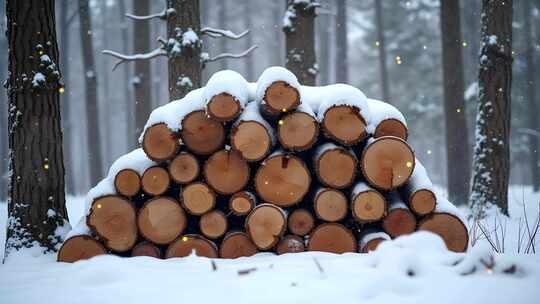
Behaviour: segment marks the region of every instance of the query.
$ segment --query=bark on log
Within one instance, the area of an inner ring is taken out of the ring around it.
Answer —
[[[366,124],[365,120],[360,113],[359,109],[353,106],[345,105],[336,105],[327,109],[323,116],[322,127],[326,136],[340,143],[340,144],[349,146],[357,143],[362,140],[367,136],[366,129]]]
[[[216,121],[223,122],[227,122],[232,120],[238,117],[242,110],[240,103],[235,97],[227,93],[222,93],[212,97],[210,101],[208,102],[206,110],[207,113],[210,118]]]
[[[64,262],[71,263],[76,262],[82,260],[89,259],[95,256],[106,254],[107,252],[104,246],[100,243],[94,239],[89,236],[83,235],[78,235],[80,236],[75,236],[68,239],[64,242],[59,251],[57,257],[57,262]]]
[[[410,178],[415,166],[415,159],[413,150],[406,142],[399,138],[398,137],[382,137],[369,142],[362,154],[360,167],[364,176],[370,185],[385,190],[391,190],[404,184]]]
[[[255,183],[256,191],[263,201],[268,202],[283,207],[290,206],[297,203],[302,200],[305,195],[308,191],[311,183],[311,176],[304,162],[298,157],[290,155],[284,155],[278,153],[267,158],[259,168],[255,177]]]
[[[270,151],[275,141],[273,129],[263,118],[259,112],[257,102],[250,102],[231,131],[231,144],[234,149],[240,152],[245,159],[250,162],[262,160]]]
[[[137,218],[137,222],[141,235],[146,239],[156,244],[168,244],[178,237],[184,230],[187,224],[187,219],[184,211],[178,202],[172,198],[166,197],[156,197],[146,202],[140,210]]]
[[[279,255],[287,253],[294,253],[303,252],[305,251],[305,247],[303,239],[298,236],[294,235],[285,235],[280,241],[276,247],[276,253]]]
[[[140,191],[141,185],[141,179],[139,175],[136,170],[130,169],[123,169],[116,174],[114,182],[115,188],[118,193],[127,197],[131,197],[135,195]]]
[[[210,239],[216,239],[222,236],[226,233],[228,226],[227,217],[222,211],[218,210],[213,210],[208,212],[201,216],[199,223],[199,228],[202,234]]]
[[[131,255],[132,257],[143,256],[152,257],[160,259],[162,258],[162,253],[160,249],[155,245],[150,242],[146,241],[143,241],[139,243],[132,249]]]
[[[194,234],[189,234],[180,237],[168,246],[166,253],[165,258],[184,257],[191,255],[194,252],[196,256],[212,258],[217,258],[218,254],[217,247],[214,242],[207,239],[202,236]]]
[[[463,222],[457,217],[449,213],[437,212],[427,216],[421,220],[418,226],[418,230],[424,230],[432,232],[439,235],[444,241],[449,250],[457,252],[465,252],[467,249],[469,240],[467,228]]]
[[[392,239],[389,235],[381,231],[373,230],[369,231],[369,230],[360,234],[359,240],[359,253],[368,253],[377,249],[377,247],[384,241]]]
[[[132,248],[137,240],[138,234],[136,220],[136,210],[132,203],[122,197],[113,195],[99,197],[93,202],[86,220],[88,225],[104,242],[106,247],[115,252],[123,252]]]
[[[415,217],[413,214],[405,204],[402,199],[398,192],[394,191],[389,193],[387,197],[389,204],[388,212],[385,218],[383,219],[382,226],[385,232],[393,238],[395,238],[402,235],[409,234],[415,231],[417,222]]]
[[[298,209],[293,211],[288,218],[288,228],[290,232],[296,235],[301,236],[307,235],[312,230],[315,225],[315,220],[312,214],[308,210],[304,209]]]
[[[434,211],[436,206],[436,197],[434,192],[433,185],[423,165],[417,160],[416,161],[415,167],[411,176],[401,189],[402,196],[407,202],[410,209],[416,214],[421,216],[426,215]]]
[[[301,104],[296,111],[286,115],[278,121],[277,131],[278,139],[283,148],[292,151],[303,151],[311,148],[318,138],[319,132],[319,126],[315,115],[309,107]]]
[[[358,182],[353,189],[351,193],[351,208],[353,217],[360,223],[366,223],[379,221],[385,216],[387,203],[385,197],[375,189],[363,182]]]
[[[276,81],[269,86],[266,90],[263,101],[262,106],[262,111],[270,115],[275,116],[291,111],[297,108],[300,104],[300,94],[297,89],[290,85],[284,81]]]
[[[246,257],[251,256],[257,253],[257,247],[253,243],[247,234],[243,232],[233,232],[227,234],[224,238],[221,244],[219,251],[219,255],[221,258],[234,259],[240,257]]]
[[[243,216],[249,213],[256,206],[257,202],[256,196],[250,192],[245,191],[241,191],[236,193],[232,195],[229,201],[229,210],[234,214],[238,216]]]
[[[182,184],[186,184],[191,182],[199,176],[200,172],[200,167],[198,161],[194,155],[188,152],[180,152],[171,162],[168,167],[169,173],[172,179],[177,183]]]
[[[357,159],[352,151],[347,150],[332,143],[329,143],[322,145],[316,150],[314,160],[314,169],[320,182],[329,187],[341,189],[350,186],[354,180],[356,176]]]
[[[249,180],[250,172],[247,162],[244,160],[239,152],[232,150],[222,150],[215,153],[205,162],[204,169],[204,175],[207,182],[218,194],[232,194],[243,189]]]
[[[182,125],[181,136],[185,145],[194,153],[202,155],[208,155],[218,150],[223,146],[225,139],[225,131],[222,124],[207,117],[204,110],[198,110],[190,113],[183,118],[181,125]]]
[[[201,215],[205,213],[214,208],[216,200],[216,196],[212,189],[206,184],[202,182],[194,182],[184,187],[181,193],[180,198],[182,205],[186,210],[189,213],[193,215]]]
[[[159,162],[171,159],[175,156],[179,147],[179,142],[176,134],[168,128],[166,124],[160,123],[147,128],[143,137],[142,147],[147,156],[152,160]]]
[[[262,250],[268,250],[275,246],[286,229],[287,221],[285,212],[277,206],[270,204],[261,204],[253,209],[247,217],[245,223],[245,229],[255,245]]]
[[[316,215],[319,219],[330,222],[335,222],[344,219],[348,212],[348,202],[346,196],[340,191],[335,189],[327,188],[323,188],[318,190],[314,198],[313,204]]]
[[[357,252],[357,242],[351,231],[341,224],[335,223],[325,223],[316,227],[310,235],[308,245],[308,251],[320,251],[340,254],[347,252]]]
[[[143,174],[141,180],[141,184],[143,191],[151,195],[156,196],[163,194],[169,188],[170,184],[170,178],[169,174],[167,170],[163,168],[158,166],[154,166],[147,169]]]

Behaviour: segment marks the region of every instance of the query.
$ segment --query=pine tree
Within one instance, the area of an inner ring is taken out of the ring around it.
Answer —
[[[62,241],[63,234],[69,227],[65,205],[64,180],[64,173],[59,95],[64,90],[60,80],[60,72],[58,66],[58,49],[55,28],[55,17],[54,0],[30,0],[26,1],[8,0],[6,5],[7,25],[7,34],[9,46],[9,78],[7,82],[9,107],[9,120],[8,124],[11,174],[9,182],[8,221],[6,247],[6,257],[14,251],[24,248],[40,246],[46,251],[57,251]]]
[[[492,204],[499,207],[504,214],[508,214],[508,192],[510,161],[509,141],[510,129],[511,99],[512,69],[512,23],[513,1],[483,0],[482,15],[480,62],[478,102],[474,159],[470,205],[475,216],[482,218],[485,214],[485,209]]]

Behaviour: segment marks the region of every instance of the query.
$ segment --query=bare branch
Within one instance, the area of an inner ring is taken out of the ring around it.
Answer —
[[[218,38],[223,37],[235,40],[237,40],[243,37],[249,33],[250,31],[249,29],[239,34],[236,34],[229,30],[218,29],[209,27],[206,27],[201,29],[201,33],[202,35],[206,35],[213,38]]]
[[[134,14],[126,13],[125,16],[127,17],[134,20],[141,21],[154,19],[158,19],[165,20],[170,16],[174,14],[175,14],[175,10],[171,8],[165,8],[164,10],[158,13],[153,14],[144,16],[132,15]]]
[[[203,58],[204,63],[208,62],[212,62],[223,59],[228,58],[240,58],[248,56],[252,51],[258,47],[257,45],[254,45],[245,51],[241,53],[236,54],[230,53],[222,53],[213,57]]]
[[[147,60],[161,56],[167,56],[167,54],[165,50],[161,48],[157,48],[152,51],[147,53],[130,55],[127,55],[119,53],[109,50],[103,50],[102,53],[116,58],[120,60],[114,65],[113,70],[113,71],[121,64],[125,62],[131,61],[142,60]]]

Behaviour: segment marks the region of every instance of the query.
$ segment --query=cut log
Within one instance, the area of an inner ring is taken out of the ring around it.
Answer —
[[[308,247],[308,251],[320,251],[340,254],[347,252],[356,252],[357,248],[357,242],[351,231],[341,224],[335,223],[325,223],[316,227],[311,234],[309,238]]]
[[[236,193],[232,195],[229,201],[229,208],[235,215],[239,216],[243,216],[247,214],[256,206],[257,202],[255,195],[247,191],[242,191]]]
[[[228,226],[226,215],[222,211],[218,210],[212,210],[202,215],[199,221],[199,227],[202,234],[207,237],[211,239],[215,239],[220,237],[224,235],[227,230]]]
[[[231,132],[231,144],[234,149],[240,152],[246,161],[258,161],[264,158],[270,151],[275,141],[273,129],[263,118],[260,114],[256,102],[250,102],[246,107],[239,119],[235,124]]]
[[[211,241],[207,239],[202,236],[194,234],[189,234],[180,237],[168,246],[166,253],[166,258],[184,257],[194,254],[201,257],[216,258],[218,257],[217,246]]]
[[[288,218],[288,228],[290,232],[296,235],[301,236],[306,235],[311,232],[315,224],[315,221],[313,216],[310,212],[305,209],[298,209],[293,211]]]
[[[132,257],[143,256],[153,257],[158,259],[162,258],[162,253],[160,249],[155,245],[147,241],[143,241],[138,244],[132,249],[132,254],[131,252]]]
[[[398,137],[406,141],[408,136],[408,131],[405,118],[399,110],[390,104],[385,102],[373,99],[366,99],[370,110],[370,124],[368,127],[369,132],[376,138],[387,136],[393,136]]]
[[[388,212],[382,223],[383,230],[393,238],[395,238],[402,235],[409,234],[415,231],[417,222],[415,217],[403,201],[401,197],[396,191],[391,191],[387,196],[387,200],[389,204]]]
[[[107,252],[104,246],[100,243],[94,239],[89,236],[85,235],[78,235],[80,236],[75,236],[68,239],[64,242],[59,251],[57,257],[57,262],[66,262],[71,263],[76,262],[82,260],[89,259],[95,256],[106,254]]]
[[[227,234],[224,238],[221,244],[219,252],[219,256],[222,258],[233,259],[240,257],[246,257],[251,256],[257,253],[257,247],[253,243],[247,234],[243,232],[233,232]]]
[[[360,237],[359,246],[359,253],[367,253],[376,250],[380,243],[387,240],[391,239],[389,235],[381,231],[374,230],[370,230],[362,233]]]
[[[304,162],[298,157],[290,155],[285,155],[277,153],[267,158],[259,168],[256,175],[255,180],[256,191],[263,201],[275,204],[281,207],[286,207],[297,203],[302,200],[308,191],[311,181],[311,176]]]
[[[204,169],[204,175],[207,183],[219,194],[232,194],[241,190],[244,188],[248,181],[250,176],[250,170],[248,165],[239,152],[232,150],[222,150],[215,153],[205,162]]]
[[[170,183],[170,178],[169,174],[167,170],[161,167],[156,166],[147,169],[143,174],[141,181],[142,189],[147,193],[151,195],[156,196],[163,194],[169,187]]]
[[[320,182],[329,187],[341,189],[350,186],[354,180],[356,175],[357,160],[353,152],[338,146],[332,143],[329,143],[322,145],[316,150],[314,160],[314,169]]]
[[[360,224],[379,221],[384,217],[386,210],[386,199],[380,192],[363,182],[358,182],[353,189],[351,193],[351,207],[353,216]]]
[[[200,171],[200,167],[198,162],[194,155],[188,152],[180,152],[171,162],[168,167],[169,173],[172,179],[177,183],[182,184],[186,184],[191,182],[196,179],[199,175]]]
[[[197,154],[204,155],[208,155],[218,150],[223,146],[225,138],[225,131],[222,124],[207,117],[204,110],[201,110],[192,112],[185,116],[181,123],[182,127],[181,134],[184,143],[189,149],[191,151]]]
[[[322,126],[326,136],[344,145],[352,145],[357,143],[364,139],[367,135],[366,130],[366,124],[365,120],[360,113],[360,111],[357,107],[348,105],[336,105],[329,108],[325,111]]]
[[[122,197],[113,195],[101,197],[93,201],[90,211],[86,218],[87,224],[104,242],[106,247],[111,250],[117,252],[123,252],[129,250],[134,246],[138,236],[136,220],[136,213],[135,208],[131,202]]]
[[[265,92],[262,105],[263,107],[263,111],[271,115],[277,116],[279,114],[294,110],[299,106],[300,102],[300,95],[297,89],[288,83],[284,81],[274,81],[271,85],[267,87]]]
[[[255,245],[262,250],[267,250],[275,246],[286,229],[287,221],[285,212],[277,206],[270,204],[261,204],[253,209],[247,217],[245,223],[245,227],[246,231]]]
[[[434,211],[436,206],[436,198],[433,185],[423,165],[416,158],[414,171],[408,181],[402,186],[401,191],[402,195],[407,202],[411,210],[418,215],[422,216],[430,213]]]
[[[385,190],[391,190],[404,184],[410,178],[415,166],[415,161],[414,152],[408,144],[400,138],[394,137],[382,137],[375,140],[370,141],[364,150],[361,159],[361,168],[364,176],[370,185]]]
[[[205,213],[214,208],[216,200],[216,196],[212,189],[206,184],[202,182],[194,182],[184,187],[181,193],[181,201],[183,206],[187,212],[193,215],[201,215]]]
[[[222,122],[226,122],[234,119],[239,116],[242,109],[240,103],[236,98],[231,95],[227,93],[220,93],[220,94],[213,96],[207,105],[207,113],[210,118],[217,121]]]
[[[160,123],[147,128],[143,137],[142,147],[147,156],[152,160],[159,162],[171,159],[175,156],[179,147],[179,141],[176,134],[168,128],[166,124]]]
[[[172,198],[166,197],[157,197],[147,201],[139,211],[137,222],[141,235],[147,240],[160,245],[168,244],[177,238],[184,230],[187,224],[187,219],[185,213],[178,202]]]
[[[340,191],[335,189],[327,188],[323,188],[318,190],[314,198],[314,209],[316,214],[319,219],[330,222],[335,222],[344,219],[347,214],[348,210],[348,202],[346,196]]]
[[[305,246],[303,240],[299,236],[293,235],[285,235],[280,241],[276,247],[276,253],[279,255],[287,253],[293,253],[304,252],[305,250]]]
[[[129,169],[123,169],[116,174],[114,182],[115,188],[118,193],[127,197],[131,197],[135,195],[139,192],[141,185],[141,180],[139,174],[135,170]]]
[[[319,130],[319,126],[314,113],[307,105],[300,105],[297,111],[288,114],[278,121],[277,132],[279,141],[283,148],[292,151],[303,151],[311,148],[318,138]]]
[[[427,216],[421,220],[418,226],[418,230],[424,230],[432,232],[440,236],[444,241],[448,249],[455,252],[465,252],[467,249],[469,240],[467,228],[463,222],[455,215],[448,213],[440,213],[436,212]]]

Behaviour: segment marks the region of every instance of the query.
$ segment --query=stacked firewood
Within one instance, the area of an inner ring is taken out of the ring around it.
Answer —
[[[88,211],[86,217],[70,235],[58,254],[58,260],[71,262],[101,254],[112,253],[124,256],[150,256],[158,258],[183,257],[192,254],[214,258],[234,258],[253,255],[262,251],[272,251],[279,254],[304,251],[349,252],[367,252],[374,249],[383,241],[419,230],[427,230],[440,235],[450,250],[465,251],[468,244],[467,229],[451,204],[435,192],[426,171],[407,142],[408,131],[404,117],[396,108],[383,102],[366,98],[362,92],[351,86],[339,84],[322,87],[302,87],[293,74],[281,67],[273,67],[266,70],[255,84],[247,83],[240,74],[230,71],[222,71],[214,74],[205,87],[192,92],[182,99],[156,109],[151,115],[140,140],[142,148],[124,156],[112,165],[109,176],[88,193]]]

